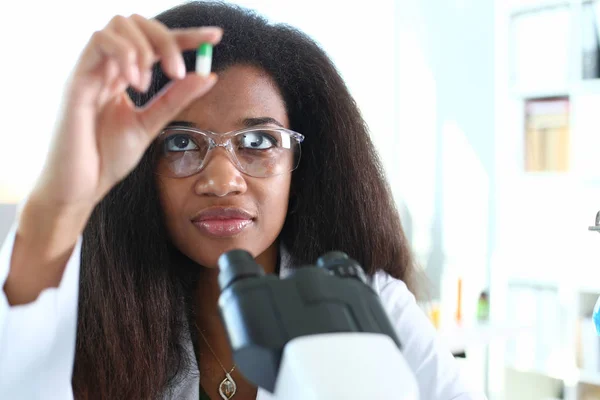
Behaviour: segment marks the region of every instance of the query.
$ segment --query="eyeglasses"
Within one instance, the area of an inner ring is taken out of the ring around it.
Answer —
[[[163,130],[157,139],[158,161],[157,174],[170,177],[181,178],[193,175],[201,171],[206,165],[211,151],[219,146],[225,149],[230,159],[239,171],[253,177],[270,177],[293,171],[298,166],[301,152],[300,144],[304,139],[303,135],[285,128],[263,127],[253,127],[221,134],[200,130],[195,128],[174,126]]]

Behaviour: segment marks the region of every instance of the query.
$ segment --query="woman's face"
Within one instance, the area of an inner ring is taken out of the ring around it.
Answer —
[[[286,218],[291,178],[291,172],[266,178],[248,176],[237,169],[224,148],[216,147],[208,154],[205,167],[197,174],[183,178],[158,176],[158,189],[167,227],[171,240],[180,251],[196,262],[207,267],[215,267],[220,254],[233,249],[244,249],[260,260],[262,255],[269,258],[277,252],[276,241]],[[194,102],[174,119],[179,126],[182,122],[202,130],[217,133],[224,133],[259,124],[264,127],[266,120],[268,126],[290,128],[283,99],[272,79],[263,71],[255,67],[235,65],[219,74],[219,81],[208,94]]]

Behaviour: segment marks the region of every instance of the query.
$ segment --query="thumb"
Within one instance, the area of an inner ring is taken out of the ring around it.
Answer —
[[[212,73],[207,77],[203,77],[194,73],[188,75],[183,79],[171,82],[164,88],[144,107],[138,111],[138,120],[144,132],[148,135],[148,139],[151,140],[156,136],[163,127],[195,99],[204,95],[213,87],[217,80],[216,74]]]

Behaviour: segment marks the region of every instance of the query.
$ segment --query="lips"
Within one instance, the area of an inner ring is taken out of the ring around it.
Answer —
[[[201,211],[192,219],[192,223],[203,233],[209,236],[218,237],[228,237],[237,235],[253,223],[254,219],[253,215],[243,209],[224,207],[216,207],[207,209]]]

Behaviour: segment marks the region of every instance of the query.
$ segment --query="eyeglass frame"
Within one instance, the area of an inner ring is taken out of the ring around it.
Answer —
[[[231,143],[231,139],[237,135],[258,130],[271,130],[284,132],[297,142],[299,151],[298,158],[298,165],[301,155],[301,148],[300,144],[304,141],[305,136],[295,131],[279,126],[275,127],[266,125],[258,125],[222,133],[218,133],[189,126],[183,125],[174,125],[163,128],[156,139],[159,143],[161,138],[167,131],[174,130],[194,133],[206,137],[209,141],[209,146],[203,159],[201,164],[195,172],[181,176],[173,177],[177,179],[190,177],[199,173],[207,166],[205,162],[210,152],[217,147],[223,148],[228,154],[230,159],[239,171],[249,176],[256,177],[244,171]],[[285,172],[264,177],[263,178],[276,176],[284,174]],[[292,172],[299,166],[297,165],[287,172]],[[156,149],[162,154],[165,149]],[[218,142],[214,138],[220,138]]]

